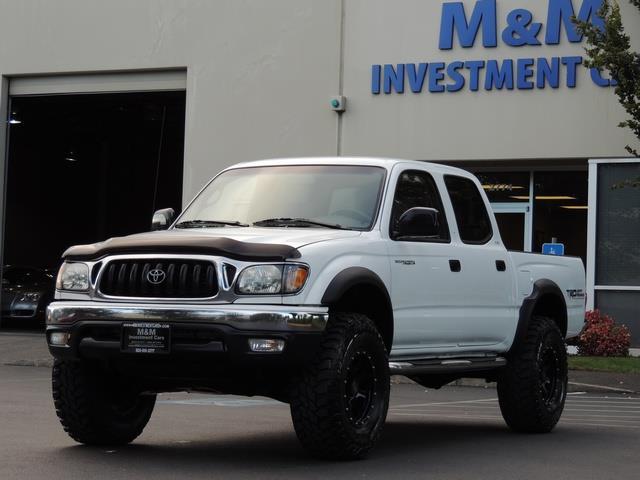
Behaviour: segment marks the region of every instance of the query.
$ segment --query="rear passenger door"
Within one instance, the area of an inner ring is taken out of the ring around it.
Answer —
[[[497,233],[497,228],[488,212],[488,205],[480,191],[478,182],[466,177],[453,175],[444,175],[444,180],[455,219],[452,226],[452,259],[458,268],[456,286],[458,294],[456,309],[460,309],[459,313],[461,329],[464,333],[459,342],[460,347],[467,350],[495,346],[496,351],[500,349],[499,345],[513,336],[517,314],[515,307],[513,272],[510,258]]]

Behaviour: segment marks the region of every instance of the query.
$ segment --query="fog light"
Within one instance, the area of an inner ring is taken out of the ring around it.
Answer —
[[[53,332],[49,334],[49,344],[56,346],[67,346],[70,338],[70,333],[64,332]]]
[[[249,344],[251,351],[256,352],[273,352],[277,353],[283,351],[285,345],[285,341],[280,339],[249,339]]]

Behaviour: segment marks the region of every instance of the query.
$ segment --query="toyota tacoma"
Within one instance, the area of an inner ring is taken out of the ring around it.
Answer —
[[[308,453],[331,460],[363,457],[378,441],[387,415],[391,375],[404,375],[425,387],[438,388],[464,376],[496,381],[501,412],[509,428],[522,432],[548,432],[556,425],[563,410],[567,388],[566,339],[578,335],[584,324],[585,278],[581,259],[507,251],[481,185],[473,175],[461,169],[423,162],[368,158],[317,158],[260,161],[231,166],[210,181],[176,219],[171,208],[155,212],[151,231],[66,250],[56,283],[55,301],[47,309],[47,343],[53,357],[53,400],[62,426],[73,439],[84,444],[127,444],[140,435],[151,416],[158,392],[187,391],[267,396],[289,404],[296,434]]]

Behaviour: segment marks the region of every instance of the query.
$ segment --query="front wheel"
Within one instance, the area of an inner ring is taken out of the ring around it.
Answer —
[[[141,434],[154,410],[156,395],[142,394],[129,382],[122,381],[105,373],[93,364],[80,361],[62,361],[56,360],[53,367],[52,378],[52,388],[56,412],[65,431],[77,442],[92,445],[120,445],[129,443]]]
[[[352,313],[336,313],[331,316],[322,344],[315,360],[294,385],[290,403],[293,423],[297,435],[305,449],[315,456],[330,459],[354,459],[364,456],[377,442],[386,418],[389,401],[390,383],[387,352],[384,342],[372,321],[364,315]]]
[[[529,326],[524,341],[516,347],[503,374],[498,380],[498,394],[500,408],[504,419],[511,429],[522,432],[543,433],[551,431],[560,419],[565,403],[568,381],[566,347],[560,330],[552,319],[541,316],[534,316]]]

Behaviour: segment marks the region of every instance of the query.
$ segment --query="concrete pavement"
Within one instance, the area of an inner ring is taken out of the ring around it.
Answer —
[[[55,415],[50,395],[50,372],[44,368],[0,366],[0,478],[8,480],[25,478],[54,480],[115,479],[235,478],[252,479],[285,478],[308,479],[345,478],[381,478],[388,480],[417,478],[494,480],[571,479],[629,479],[637,477],[637,453],[640,446],[640,398],[627,395],[570,394],[564,415],[555,431],[546,435],[522,435],[509,432],[500,416],[494,389],[446,387],[437,391],[406,384],[393,386],[391,407],[382,440],[364,461],[331,463],[310,459],[299,445],[290,421],[288,406],[268,399],[192,394],[161,395],[147,430],[132,445],[122,448],[96,448],[77,445],[62,430]]]

